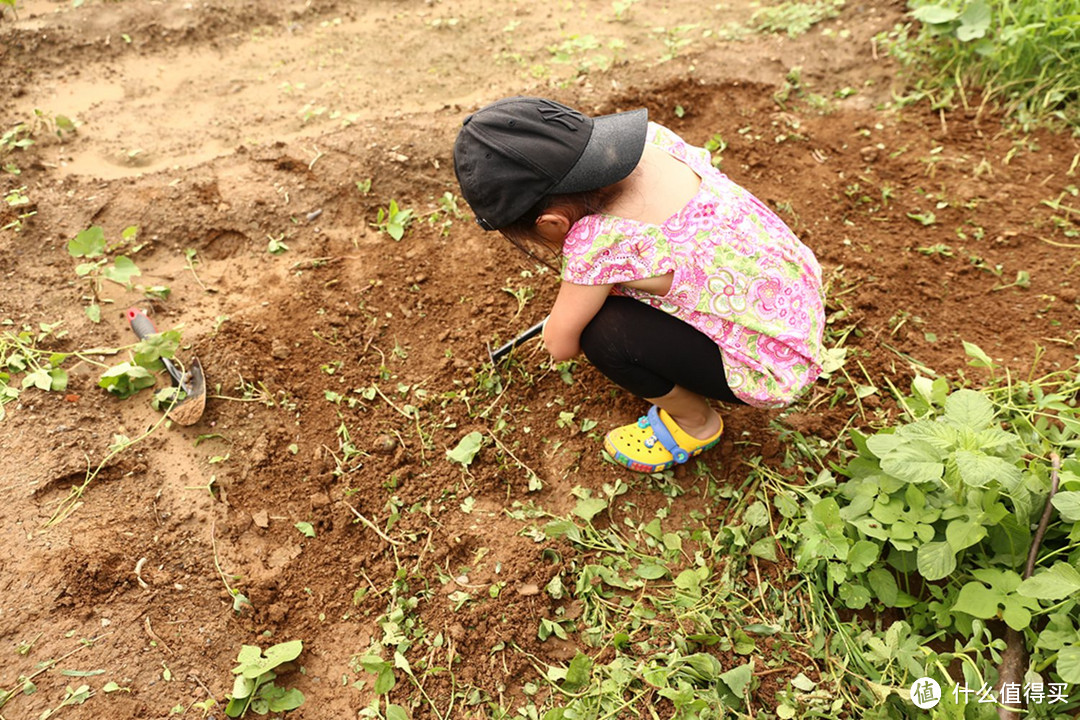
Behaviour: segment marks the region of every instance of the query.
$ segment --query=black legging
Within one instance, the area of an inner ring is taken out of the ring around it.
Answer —
[[[635,299],[623,296],[611,296],[582,332],[581,346],[587,358],[607,377],[625,389],[643,398],[657,398],[667,394],[677,385],[701,395],[729,403],[742,404],[731,391],[726,380],[721,352],[713,340],[697,329],[674,316]]]

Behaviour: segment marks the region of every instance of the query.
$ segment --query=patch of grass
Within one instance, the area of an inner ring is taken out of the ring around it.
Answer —
[[[778,5],[763,8],[755,12],[750,21],[758,32],[786,33],[790,38],[806,33],[814,25],[823,21],[837,17],[845,4],[845,0],[820,0],[816,2],[784,2]]]
[[[1014,121],[1026,127],[1055,119],[1074,127],[1080,124],[1080,23],[1080,2],[1074,0],[914,0],[910,3],[912,22],[895,30],[890,52],[915,71],[917,77],[910,99],[930,98],[936,107],[971,106],[973,91],[981,89],[983,96],[978,109],[989,103],[1002,107]]]

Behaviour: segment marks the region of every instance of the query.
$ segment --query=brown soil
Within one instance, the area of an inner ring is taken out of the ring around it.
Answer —
[[[449,152],[462,115],[504,94],[545,94],[594,112],[640,106],[696,144],[724,137],[723,170],[775,208],[816,252],[829,279],[831,339],[849,348],[845,370],[854,384],[879,388],[856,405],[850,384],[822,381],[789,413],[727,409],[725,442],[707,458],[717,479],[740,488],[747,458],[784,459],[783,426],[832,441],[852,414],[867,424],[889,416],[888,382],[905,388],[915,371],[982,378],[967,366],[962,341],[974,342],[1016,374],[1042,372],[1072,366],[1077,352],[1077,250],[1046,204],[1072,186],[1079,141],[1066,135],[1008,133],[989,113],[931,111],[925,103],[885,112],[898,72],[873,37],[902,19],[899,2],[849,3],[843,14],[796,38],[738,32],[755,8],[673,0],[658,12],[636,4],[620,22],[604,0],[546,4],[438,0],[364,3],[269,0],[263,3],[27,0],[0,22],[0,117],[5,127],[60,113],[81,124],[59,138],[39,119],[33,147],[5,155],[22,174],[0,173],[3,193],[25,186],[30,206],[0,205],[0,227],[37,212],[0,233],[0,320],[18,327],[63,321],[64,335],[44,342],[60,352],[133,343],[123,312],[132,304],[147,308],[160,328],[183,326],[182,360],[200,357],[212,394],[199,424],[161,428],[106,463],[69,517],[45,530],[61,503],[107,455],[114,434],[138,438],[160,419],[145,396],[120,402],[96,387],[100,366],[73,361],[67,393],[25,390],[0,423],[0,648],[4,689],[45,660],[77,651],[3,708],[6,717],[36,717],[63,701],[65,686],[90,685],[99,694],[63,717],[166,717],[173,707],[226,696],[239,646],[303,639],[302,672],[288,677],[309,699],[294,718],[351,718],[371,700],[371,679],[353,660],[377,640],[395,579],[406,584],[429,637],[444,636],[433,664],[456,657],[454,683],[510,704],[536,671],[511,642],[548,663],[568,661],[576,646],[537,640],[537,623],[558,605],[541,589],[557,570],[541,552],[560,543],[536,542],[504,511],[521,502],[564,514],[573,504],[572,489],[625,480],[634,503],[616,512],[647,522],[658,502],[655,486],[602,460],[596,433],[640,415],[642,403],[617,391],[582,360],[567,385],[535,342],[523,347],[495,390],[486,351],[543,317],[556,289],[552,277],[462,216],[445,226],[436,201],[456,189]],[[105,283],[101,324],[85,317],[87,285],[76,277],[67,241],[95,223],[114,241],[127,226],[139,226],[138,284],[170,286],[169,300],[148,303],[140,292]],[[372,225],[391,198],[420,216],[398,243]],[[468,468],[447,460],[445,452],[474,430],[488,443]],[[674,474],[690,499],[703,497],[705,481],[682,468]],[[444,674],[424,688],[444,708],[453,688]],[[563,411],[600,423],[589,433],[559,423]],[[222,574],[253,606],[236,615]],[[558,63],[549,48],[575,38],[569,63]],[[792,67],[801,67],[800,86],[778,96]],[[481,599],[454,610],[457,589]],[[522,308],[512,293],[524,287],[537,293]],[[538,473],[544,488],[529,492],[527,468]],[[266,252],[270,237],[289,247],[279,256]],[[106,670],[86,679],[59,670]],[[317,537],[300,534],[296,522],[311,522]],[[101,693],[111,679],[131,692]],[[1021,270],[1031,285],[1009,287]],[[829,98],[823,111],[808,93]]]

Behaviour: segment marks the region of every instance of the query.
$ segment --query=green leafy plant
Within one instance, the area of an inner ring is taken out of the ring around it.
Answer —
[[[279,255],[288,251],[288,245],[284,241],[284,233],[277,237],[268,236],[267,252],[272,255]]]
[[[762,8],[754,13],[750,21],[758,32],[786,33],[790,38],[806,33],[812,26],[825,20],[837,17],[845,4],[845,0],[822,0],[817,2],[784,2],[778,5]]]
[[[918,30],[909,25],[900,29],[891,48],[895,58],[919,71],[912,98],[930,97],[937,106],[950,107],[958,100],[966,107],[974,90],[981,90],[986,101],[1001,104],[1014,120],[1025,126],[1051,119],[1061,120],[1074,126],[1080,123],[1080,108],[1074,100],[1080,84],[1080,39],[1075,32],[1077,8],[1075,0],[914,0],[909,3],[912,18],[918,22]]]
[[[63,392],[68,388],[68,372],[61,367],[70,355],[41,348],[39,344],[49,338],[60,338],[65,334],[63,330],[57,331],[61,323],[48,324],[40,323],[36,331],[27,325],[17,332],[6,330],[0,333],[0,421],[5,417],[4,405],[18,398],[23,390],[33,387],[44,391]]]
[[[249,710],[257,714],[278,713],[299,708],[306,700],[302,692],[296,689],[285,689],[273,682],[278,676],[275,670],[299,657],[303,649],[302,641],[296,640],[274,645],[263,651],[257,646],[243,645],[237,657],[238,665],[231,671],[237,676],[225,710],[226,715],[232,718],[243,717]]]
[[[26,185],[12,190],[4,197],[5,203],[9,206],[16,215],[15,219],[0,227],[0,231],[6,230],[21,231],[25,220],[37,214],[28,195],[26,193],[27,189]]]
[[[122,362],[106,370],[99,379],[98,386],[123,399],[130,397],[142,390],[153,386],[156,382],[155,375],[145,368],[128,362]]]
[[[918,677],[936,675],[944,682],[950,682],[943,668],[962,655],[963,682],[976,687],[1005,673],[1002,652],[1008,646],[1021,657],[1017,667],[1049,674],[1050,682],[1080,683],[1080,603],[1075,598],[1080,585],[1080,457],[1080,412],[1075,401],[1080,379],[1075,370],[1029,382],[992,383],[985,389],[950,389],[944,379],[915,378],[910,395],[899,397],[906,414],[904,421],[867,436],[852,430],[853,456],[834,467],[845,479],[824,493],[808,492],[809,510],[798,526],[800,537],[796,564],[830,596],[854,611],[886,606],[902,613],[906,640],[927,651],[891,667],[863,654],[858,671],[875,683],[903,685]],[[993,370],[993,362],[976,345],[964,344],[973,365]],[[930,640],[948,637],[952,652],[929,651]],[[995,635],[989,623],[998,623],[1014,636],[1007,642]],[[821,605],[822,612],[835,618],[835,612]]]
[[[154,386],[156,379],[154,373],[164,369],[162,358],[173,359],[181,343],[181,332],[175,329],[146,336],[132,347],[130,361],[124,361],[109,368],[99,377],[98,386],[121,398],[128,398],[142,390]],[[162,409],[166,409],[174,401],[178,401],[181,397],[173,395]]]
[[[404,209],[399,206],[396,200],[391,199],[387,208],[378,208],[375,226],[378,230],[387,234],[396,241],[400,241],[404,235],[415,214],[412,209]]]
[[[22,174],[20,168],[8,157],[16,150],[24,151],[35,143],[31,137],[29,127],[24,123],[20,123],[0,135],[0,160],[3,160],[3,168],[6,172],[16,175]]]
[[[88,318],[95,323],[101,320],[100,296],[103,280],[109,280],[131,290],[133,278],[141,275],[141,271],[129,257],[120,254],[111,259],[108,254],[134,241],[138,233],[137,226],[128,226],[122,233],[119,241],[111,245],[107,243],[103,229],[99,226],[92,226],[77,234],[68,244],[68,252],[72,257],[86,260],[76,266],[75,271],[78,276],[87,279],[89,284],[89,295],[85,298],[88,302],[85,311]]]

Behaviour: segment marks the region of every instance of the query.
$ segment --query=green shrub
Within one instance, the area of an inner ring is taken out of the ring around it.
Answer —
[[[979,106],[984,102],[1002,107],[1011,118],[1025,127],[1056,118],[1074,127],[1080,126],[1080,0],[910,0],[911,16],[917,23],[898,28],[892,48],[893,55],[916,72],[913,98],[932,97],[936,107]],[[973,97],[976,91],[983,93],[978,101]]]

